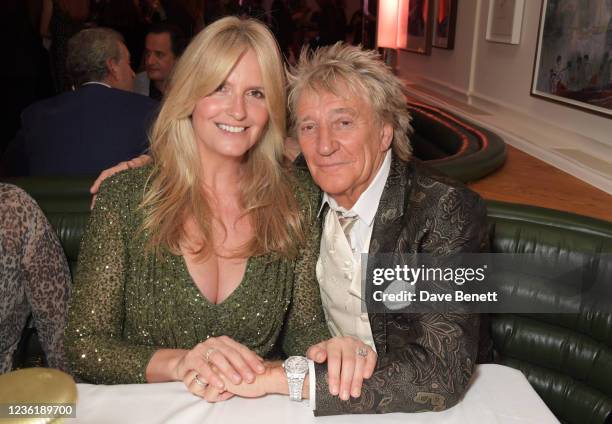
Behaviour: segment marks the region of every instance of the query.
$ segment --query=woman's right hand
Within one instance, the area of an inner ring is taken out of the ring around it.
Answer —
[[[255,374],[263,374],[265,370],[263,359],[250,349],[227,336],[212,337],[197,345],[192,349],[184,353],[175,363],[173,373],[175,380],[182,380],[191,392],[201,397],[203,386],[210,384],[220,390],[225,390],[223,379],[217,372],[222,374],[227,379],[235,384],[240,384],[243,380],[248,383],[255,381]]]

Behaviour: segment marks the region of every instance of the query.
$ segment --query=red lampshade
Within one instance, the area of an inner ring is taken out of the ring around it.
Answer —
[[[393,49],[407,47],[407,22],[409,7],[409,0],[379,0],[377,37],[377,43],[378,47],[389,48]]]

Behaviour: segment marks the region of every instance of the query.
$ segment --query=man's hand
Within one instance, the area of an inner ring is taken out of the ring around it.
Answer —
[[[105,179],[119,172],[132,168],[138,168],[150,163],[152,159],[149,155],[144,154],[132,159],[128,161],[123,161],[116,165],[101,172],[90,188],[90,193],[93,194],[92,202],[90,208],[93,209],[98,191],[101,184]]]
[[[363,380],[372,377],[377,361],[377,355],[370,347],[357,338],[348,336],[346,337],[336,337],[319,343],[310,347],[307,352],[307,357],[318,363],[328,362],[328,383],[331,395],[338,396],[343,400],[348,400],[350,396],[355,398],[360,396]]]

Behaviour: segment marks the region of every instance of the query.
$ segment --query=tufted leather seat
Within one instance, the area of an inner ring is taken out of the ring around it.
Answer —
[[[499,314],[491,316],[491,330],[497,362],[522,370],[530,382],[549,407],[561,421],[569,423],[603,423],[612,409],[612,309],[601,311],[586,305],[580,314]],[[491,244],[493,252],[514,253],[544,252],[553,257],[557,255],[565,260],[582,260],[606,252],[612,255],[612,223],[563,212],[528,206],[488,201]],[[57,232],[73,269],[77,258],[80,239],[85,228],[89,210],[90,197],[88,190],[91,179],[48,178],[44,179],[23,178],[7,181],[22,187],[36,199]],[[612,265],[601,262],[596,271],[612,286]],[[31,355],[31,340],[20,353],[17,364],[30,364],[23,359]]]
[[[612,301],[609,297],[600,301],[608,307],[602,308],[595,304],[584,306],[580,314],[498,314],[491,317],[491,330],[496,353],[496,362],[520,369],[549,407],[561,421],[569,423],[603,423],[612,409],[612,311],[609,307]],[[591,273],[607,283],[607,295],[611,293],[612,283],[612,223],[597,220],[577,215],[535,207],[497,202],[488,202],[488,214],[491,225],[492,252],[505,253],[531,253],[538,252],[553,260],[559,258],[564,262],[571,261],[578,263],[599,259]]]

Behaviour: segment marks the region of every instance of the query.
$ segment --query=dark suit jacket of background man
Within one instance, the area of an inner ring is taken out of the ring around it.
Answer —
[[[477,315],[428,313],[424,314],[376,313],[369,312],[369,319],[378,357],[377,367],[372,377],[364,382],[361,397],[345,401],[329,394],[327,378],[327,364],[316,365],[316,415],[327,415],[353,413],[411,412],[446,409],[456,404],[463,394],[471,377],[477,356],[479,333],[479,319]],[[462,184],[442,175],[415,159],[407,163],[393,157],[390,172],[384,188],[375,218],[368,254],[385,253],[426,253],[438,255],[450,255],[454,253],[484,251],[488,245],[488,233],[486,223],[486,208],[481,198]],[[368,276],[376,265],[374,257],[368,261]]]
[[[7,153],[14,162],[13,167],[19,169],[12,174],[39,176],[60,175],[72,176],[83,175],[96,176],[103,170],[123,161],[136,157],[148,148],[147,133],[159,106],[158,102],[145,96],[97,84],[87,84],[75,91],[68,92],[36,103],[26,108],[22,114],[22,130]]]

